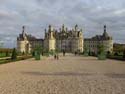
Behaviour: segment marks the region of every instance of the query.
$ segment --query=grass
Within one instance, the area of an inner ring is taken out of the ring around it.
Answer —
[[[0,58],[12,56],[11,55],[9,52],[8,55],[5,53],[0,53]]]
[[[11,60],[11,58],[7,59],[2,59],[0,60],[0,64],[4,64],[8,63],[13,62],[24,60],[25,60],[33,57],[31,56],[22,56],[20,57],[19,57],[15,60]]]

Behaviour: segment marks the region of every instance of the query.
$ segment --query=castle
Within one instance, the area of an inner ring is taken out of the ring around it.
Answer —
[[[22,35],[21,33],[17,39],[17,50],[20,52],[24,52],[28,53],[32,52],[34,48],[38,45],[40,45],[45,49],[48,51],[53,51],[58,50],[58,51],[75,52],[83,52],[83,47],[84,43],[83,43],[84,41],[82,29],[80,29],[79,30],[78,25],[74,25],[76,26],[72,29],[70,30],[68,30],[68,28],[64,26],[66,25],[61,26],[63,27],[59,29],[59,31],[55,29],[50,25],[49,26],[47,31],[45,28],[45,35],[44,39],[38,39],[31,35],[27,35],[25,32],[25,27],[23,27]]]
[[[45,34],[44,39],[38,39],[35,37],[31,35],[26,34],[25,32],[25,28],[23,25],[23,29],[22,34],[19,35],[19,37],[17,37],[17,49],[19,52],[30,53],[35,49],[37,45],[43,46],[42,47],[43,49],[47,51],[56,51],[56,50],[60,51],[73,52],[71,53],[77,52],[81,53],[83,52],[85,47],[89,49],[89,52],[97,53],[98,51],[98,45],[100,45],[100,44],[105,46],[105,51],[110,52],[114,51],[113,50],[113,40],[111,36],[109,36],[106,30],[106,24],[104,27],[104,31],[103,35],[96,35],[95,37],[89,38],[84,39],[83,34],[83,33],[82,29],[79,29],[78,25],[75,25],[75,27],[69,30],[64,24],[59,30],[58,30],[54,28],[50,25],[49,25],[48,29],[45,29]]]
[[[83,46],[89,50],[89,52],[93,52],[93,53],[97,54],[98,50],[98,46],[101,45],[105,46],[104,47],[105,52],[109,52],[112,53],[113,51],[113,38],[110,36],[109,35],[107,32],[106,27],[106,25],[104,25],[104,31],[102,35],[97,35],[91,38],[86,38],[84,39],[84,43],[85,45]]]

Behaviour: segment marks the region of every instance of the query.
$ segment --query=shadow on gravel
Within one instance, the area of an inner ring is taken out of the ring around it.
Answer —
[[[103,75],[111,78],[125,78],[125,74],[105,74]]]
[[[50,73],[36,72],[23,72],[21,73],[30,75],[43,76],[88,76],[95,75],[97,74],[89,73],[81,73],[67,72],[60,72]]]
[[[58,72],[50,73],[36,72],[20,72],[23,74],[33,75],[38,76],[98,76],[96,75],[101,76],[103,75],[110,78],[125,78],[125,74],[117,74],[109,73],[103,74],[89,73],[82,73],[68,72]]]

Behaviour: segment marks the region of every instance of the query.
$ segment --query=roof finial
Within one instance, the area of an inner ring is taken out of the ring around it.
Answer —
[[[25,26],[22,26],[23,31],[21,32],[24,33],[25,31]]]
[[[106,25],[104,25],[104,32],[106,32]]]
[[[76,32],[78,29],[78,25],[76,23],[75,28]]]
[[[49,30],[51,33],[52,28],[51,24],[50,26],[49,24]]]
[[[109,37],[109,36],[106,30],[106,25],[104,25],[104,31],[103,36],[105,37]]]

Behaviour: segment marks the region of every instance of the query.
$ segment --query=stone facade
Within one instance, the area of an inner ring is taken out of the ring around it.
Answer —
[[[31,35],[26,34],[25,32],[25,28],[23,25],[23,30],[21,35],[20,33],[18,38],[17,36],[17,48],[18,52],[22,52],[27,53],[33,52],[32,51],[35,47],[39,45],[43,46],[43,41],[45,40],[41,39],[38,39]]]
[[[48,29],[45,29],[45,35],[44,39],[38,39],[31,35],[27,35],[25,32],[25,27],[23,27],[23,31],[22,32],[17,39],[17,49],[19,52],[23,52],[28,53],[32,52],[34,48],[38,45],[41,45],[44,50],[49,51],[53,51],[57,50],[60,51],[73,52],[83,52],[85,47],[86,48],[89,49],[90,52],[94,52],[96,55],[98,51],[98,47],[100,44],[105,46],[105,51],[110,52],[114,51],[113,50],[113,40],[111,36],[110,37],[106,31],[106,24],[104,27],[104,33],[101,35],[97,35],[91,38],[88,38],[84,39],[82,29],[79,29],[77,24],[75,27],[69,30],[64,24],[59,30],[57,30],[50,25],[49,25]]]
[[[83,48],[84,43],[83,39],[83,33],[81,28],[80,31],[77,24],[73,29],[69,30],[64,26],[66,25],[61,26],[63,27],[59,29],[59,31],[54,28],[50,25],[49,26],[48,30],[45,29],[45,35],[44,39],[38,39],[33,36],[29,35],[28,35],[24,32],[25,28],[24,26],[23,28],[22,35],[21,33],[17,39],[17,50],[20,52],[30,53],[36,46],[37,45],[42,45],[43,48],[48,51],[54,51],[56,50],[61,51],[65,50],[67,52],[83,52],[83,50],[84,46]]]
[[[57,50],[61,51],[65,50],[67,52],[75,52],[75,51],[79,52],[83,52],[83,35],[82,28],[80,31],[77,25],[72,30],[68,30],[68,28],[66,28],[63,24],[62,28],[59,29],[59,31],[55,29],[51,26],[50,25],[48,30],[45,30],[44,47],[45,48],[50,51],[51,50]]]
[[[108,34],[106,30],[106,24],[104,27],[104,33],[101,35],[97,35],[91,38],[88,38],[84,39],[84,47],[86,47],[89,51],[94,53],[97,54],[98,50],[98,46],[101,45],[103,45],[106,52],[111,52],[112,54],[113,48],[113,38],[110,36]]]

